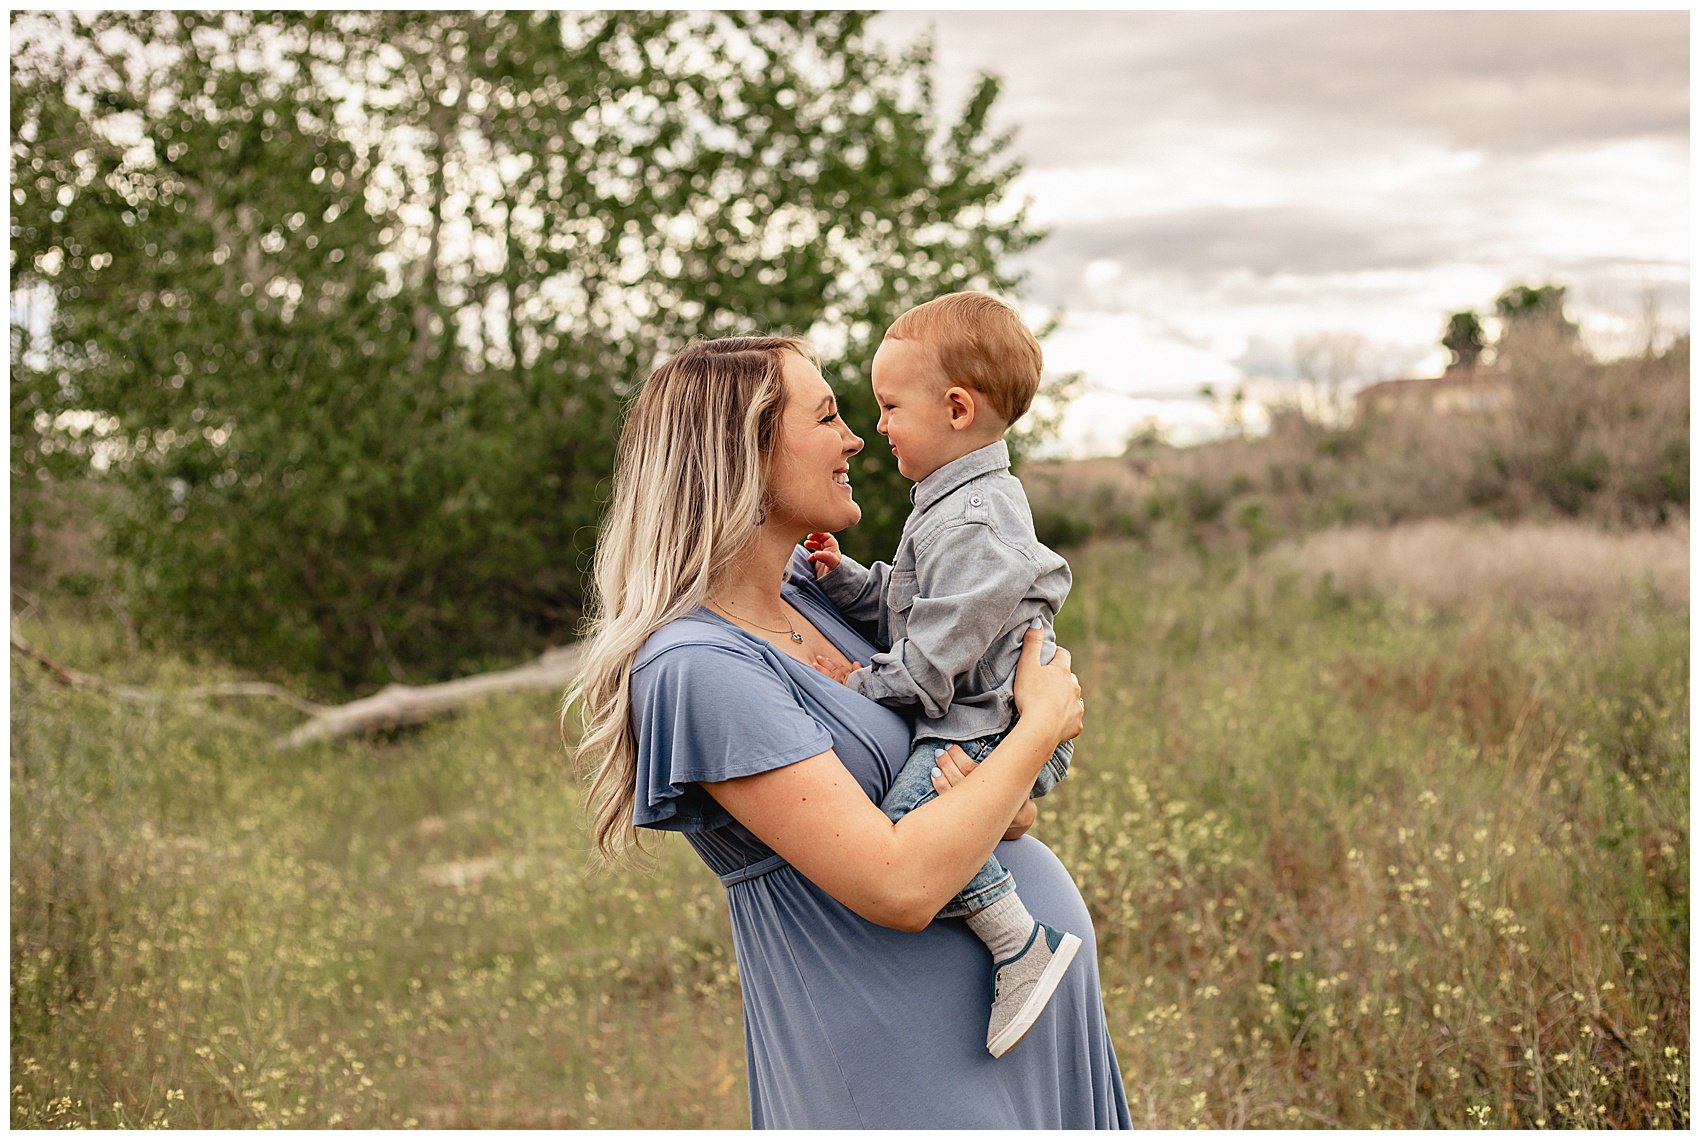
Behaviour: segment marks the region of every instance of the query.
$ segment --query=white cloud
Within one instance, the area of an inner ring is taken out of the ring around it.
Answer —
[[[1121,274],[1121,265],[1112,259],[1096,259],[1087,264],[1082,274],[1083,283],[1090,288],[1102,288],[1114,282]]]
[[[1160,396],[1191,395],[1204,383],[1220,383],[1237,379],[1237,370],[1217,353],[1178,339],[1136,312],[1066,312],[1059,327],[1044,342],[1045,365],[1048,372],[1085,371],[1090,386],[1119,393]]]
[[[1082,389],[1065,410],[1058,441],[1048,452],[1054,455],[1119,454],[1132,433],[1146,420],[1155,420],[1173,442],[1192,442],[1219,433],[1220,427],[1208,403],[1198,397],[1202,385],[1229,386],[1239,382],[1242,374],[1222,354],[1181,340],[1136,312],[1083,311],[1065,313],[1058,328],[1043,342],[1047,373],[1084,372]],[[1049,314],[1035,308],[1023,314],[1033,324]]]
[[[1199,397],[1167,400],[1144,397],[1130,397],[1104,392],[1086,392],[1069,405],[1059,440],[1039,452],[1040,458],[1077,458],[1122,454],[1133,434],[1154,423],[1166,441],[1182,445],[1200,442],[1221,435],[1223,428],[1210,404]]]
[[[1265,372],[1276,377],[1295,337],[1328,330],[1359,335],[1383,375],[1429,375],[1446,359],[1437,342],[1450,312],[1487,308],[1513,282],[1564,284],[1584,332],[1601,351],[1627,352],[1645,343],[1649,304],[1668,330],[1688,328],[1688,17],[1685,12],[965,12],[880,14],[875,32],[903,40],[935,21],[941,111],[955,110],[976,70],[998,71],[1005,81],[995,120],[1017,128],[1016,149],[1028,162],[1011,198],[1031,198],[1030,218],[1052,234],[1021,258],[1033,307],[1065,313],[1045,348],[1051,368],[1086,372],[1090,387],[1064,420],[1064,447],[1115,451],[1147,414],[1185,437],[1210,417],[1196,387]]]

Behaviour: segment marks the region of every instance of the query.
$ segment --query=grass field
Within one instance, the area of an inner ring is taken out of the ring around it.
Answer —
[[[1624,558],[1584,559],[1557,595],[1529,587],[1572,541],[1506,571],[1504,532],[1471,531],[1445,549],[1448,566],[1495,565],[1493,582],[1436,592],[1418,542],[1389,560],[1350,542],[1299,556],[1278,546],[1248,563],[1106,543],[1076,554],[1076,589],[1058,627],[1088,690],[1091,713],[1072,777],[1043,805],[1037,832],[1069,865],[1097,921],[1105,999],[1136,1123],[1148,1126],[1688,1126],[1689,609],[1657,580],[1624,580]],[[656,845],[651,869],[595,870],[550,700],[515,696],[394,738],[279,754],[266,743],[293,715],[271,706],[142,707],[65,687],[13,656],[11,796],[12,1125],[17,1126],[743,1127],[748,1123],[737,981],[720,887],[680,842]],[[227,676],[216,663],[161,656],[128,644],[120,627],[48,602],[22,628],[44,651],[84,671],[167,692]],[[1660,558],[1686,560],[1686,530],[1654,541]]]

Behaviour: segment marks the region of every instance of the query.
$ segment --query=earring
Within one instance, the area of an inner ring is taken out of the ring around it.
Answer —
[[[755,521],[754,525],[758,527],[765,523],[766,515],[765,507],[759,507],[755,517]]]

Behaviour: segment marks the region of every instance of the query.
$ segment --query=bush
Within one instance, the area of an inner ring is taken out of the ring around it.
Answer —
[[[1093,536],[1095,529],[1092,523],[1078,513],[1051,507],[1034,511],[1034,525],[1037,536],[1042,543],[1054,550],[1061,550],[1077,546]]]

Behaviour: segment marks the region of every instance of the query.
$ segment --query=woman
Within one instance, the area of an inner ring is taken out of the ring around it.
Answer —
[[[978,769],[956,750],[941,760],[940,796],[894,824],[875,806],[908,755],[909,727],[901,717],[834,682],[811,666],[817,655],[848,665],[878,651],[831,608],[797,543],[810,532],[836,532],[860,520],[847,475],[862,442],[839,418],[832,394],[803,342],[785,338],[736,338],[693,344],[654,371],[629,411],[618,454],[613,500],[599,536],[589,666],[576,693],[585,715],[580,763],[593,763],[597,843],[606,856],[618,855],[638,826],[680,831],[726,886],[743,994],[754,1127],[1128,1127],[1128,1107],[1104,1020],[1093,941],[1088,938],[1058,995],[1018,1049],[994,1060],[971,1031],[990,1004],[990,961],[962,924],[929,920],[995,849],[1040,921],[1086,934],[1091,920],[1067,872],[1045,846],[1021,836],[1034,817],[1026,793],[1055,745],[1079,733],[1083,707],[1065,650],[1041,667],[1034,636],[1024,651],[1015,689],[1022,719]]]

